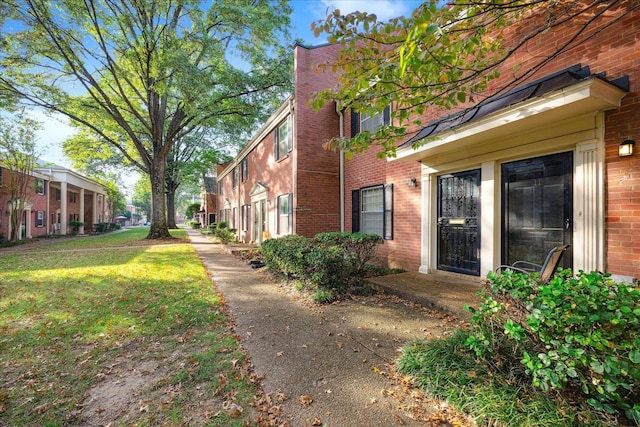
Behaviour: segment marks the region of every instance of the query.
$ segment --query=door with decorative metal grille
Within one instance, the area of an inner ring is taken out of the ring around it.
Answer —
[[[438,226],[437,269],[478,276],[480,275],[480,238],[479,215],[480,180],[480,169],[438,176]]]

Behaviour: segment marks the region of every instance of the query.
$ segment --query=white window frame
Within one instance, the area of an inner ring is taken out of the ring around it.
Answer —
[[[292,149],[292,137],[291,132],[290,121],[288,117],[277,127],[275,136],[275,160],[279,160],[287,156]],[[282,136],[284,129],[285,137]]]
[[[383,237],[385,224],[384,217],[384,187],[380,184],[379,186],[364,188],[360,190],[360,199],[361,232],[372,234],[377,234]],[[367,199],[372,200],[369,204]]]
[[[288,235],[292,233],[292,193],[288,193],[277,197],[276,205],[278,210],[278,214],[277,216],[278,220],[277,229],[279,235]]]
[[[45,220],[46,216],[45,215],[45,211],[37,211],[36,214],[36,219],[35,226],[38,227],[43,227],[47,224],[45,224]]]

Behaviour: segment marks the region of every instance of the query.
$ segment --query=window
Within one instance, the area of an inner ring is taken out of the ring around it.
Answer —
[[[292,231],[292,194],[290,193],[285,195],[280,196],[277,198],[278,214],[278,234],[283,235],[290,234]]]
[[[61,190],[59,189],[55,189],[55,200],[57,201],[61,201]]]
[[[36,227],[44,227],[45,225],[45,212],[43,211],[37,211],[36,216]]]
[[[276,129],[275,140],[275,158],[276,160],[280,159],[284,157],[290,152],[292,148],[291,137],[289,126],[289,120],[287,119]]]
[[[243,205],[242,208],[242,230],[245,231],[249,230],[250,209],[250,205]]]
[[[35,190],[36,194],[40,195],[44,195],[45,193],[45,189],[44,180],[40,178],[35,178]]]
[[[352,112],[351,117],[351,136],[353,137],[363,131],[367,131],[373,134],[381,126],[390,124],[390,107],[386,107],[382,112],[379,112],[372,116],[367,114],[363,114]]]
[[[246,181],[248,178],[248,160],[249,159],[245,158],[242,160],[241,167],[241,178],[242,182]]]
[[[232,170],[232,184],[233,188],[236,188],[238,183],[238,169],[237,167]]]
[[[219,195],[223,195],[223,183],[221,178],[218,182],[218,191]]]
[[[0,186],[2,186],[2,169],[0,166]]]
[[[230,228],[237,228],[237,208],[235,207],[233,208],[232,209],[232,214]]]
[[[393,184],[375,186],[352,191],[352,231],[377,234],[387,240],[393,239]]]
[[[69,192],[69,202],[72,203],[76,203],[77,201],[77,193],[73,192]]]

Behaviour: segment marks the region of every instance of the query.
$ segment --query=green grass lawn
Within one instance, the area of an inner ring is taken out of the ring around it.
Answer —
[[[256,414],[251,405],[257,392],[236,338],[230,329],[223,302],[214,289],[192,246],[186,243],[184,230],[172,230],[172,235],[183,239],[159,244],[144,240],[148,230],[141,228],[108,235],[61,240],[55,244],[0,254],[0,363],[3,373],[0,385],[0,425],[55,426],[105,421],[111,410],[117,412],[119,420],[112,425],[241,425],[255,418]],[[122,391],[136,383],[130,403],[98,400],[98,390],[106,396],[127,394]]]

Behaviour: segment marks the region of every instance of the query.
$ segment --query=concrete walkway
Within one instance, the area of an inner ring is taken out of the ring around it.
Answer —
[[[425,424],[414,419],[418,410],[413,403],[399,403],[395,389],[399,385],[388,376],[388,369],[398,357],[400,348],[412,340],[436,337],[449,332],[462,322],[455,317],[438,311],[425,309],[416,304],[395,297],[380,295],[363,297],[324,306],[312,306],[287,287],[271,282],[261,270],[255,270],[224,250],[222,245],[215,244],[195,230],[187,230],[193,245],[211,275],[214,285],[227,302],[236,330],[257,374],[264,377],[262,382],[264,390],[283,411],[284,417],[293,426],[417,426]]]

